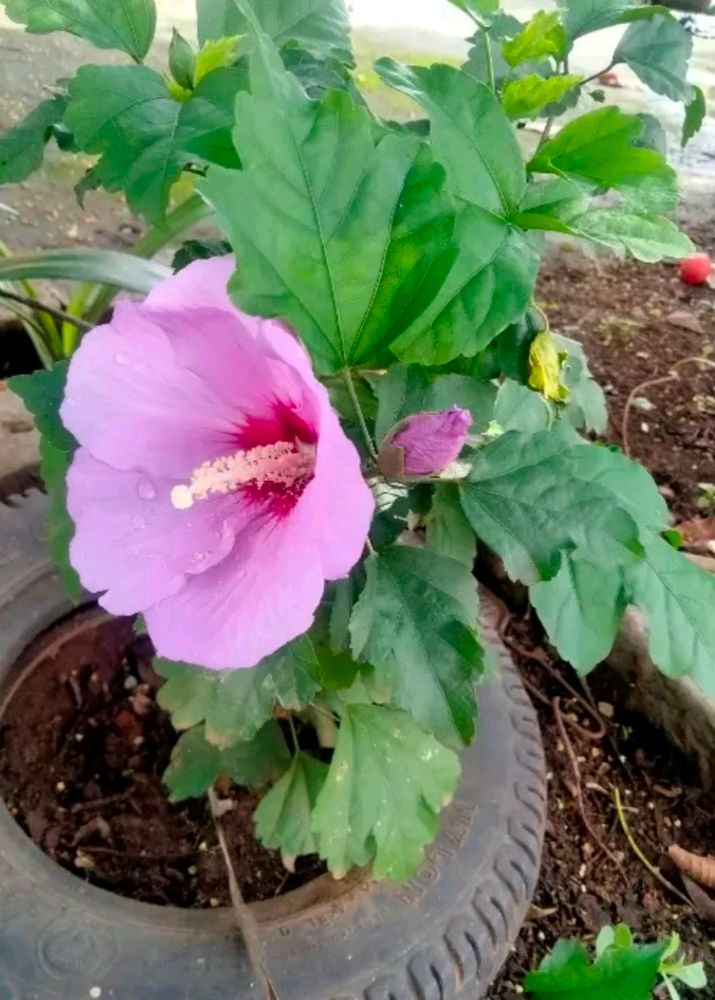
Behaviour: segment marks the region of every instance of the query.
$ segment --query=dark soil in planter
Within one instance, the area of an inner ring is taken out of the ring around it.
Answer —
[[[538,301],[550,316],[552,328],[583,343],[593,375],[607,392],[611,423],[608,440],[622,445],[621,423],[629,392],[647,380],[667,375],[673,364],[691,356],[715,360],[715,290],[707,286],[690,287],[681,282],[676,263],[644,264],[633,261],[623,262],[606,255],[591,259],[579,252],[560,250],[547,258],[538,284]],[[678,521],[696,517],[700,482],[715,482],[715,369],[689,364],[680,368],[680,380],[642,388],[638,394],[653,404],[653,409],[632,408],[628,425],[631,456],[647,466],[657,480]],[[689,233],[698,247],[715,255],[715,235],[712,227],[700,233],[691,229]]]
[[[177,736],[154,698],[162,680],[152,670],[149,640],[135,636],[130,619],[106,621],[95,609],[76,614],[40,638],[25,656],[26,678],[13,693],[0,721],[0,791],[9,809],[37,845],[52,859],[95,885],[144,902],[200,908],[229,904],[226,871],[205,798],[170,805],[161,778]],[[221,791],[233,799],[234,807],[223,820],[240,887],[247,901],[270,898],[305,883],[325,870],[317,859],[304,859],[293,876],[284,869],[279,854],[265,849],[254,839],[252,815],[257,801],[256,792],[228,786]]]
[[[546,752],[549,789],[547,829],[541,875],[530,915],[505,969],[489,993],[489,1000],[514,1000],[527,972],[536,967],[558,938],[579,938],[591,944],[604,923],[627,921],[640,940],[668,937],[675,930],[680,934],[692,960],[704,960],[709,967],[711,997],[715,988],[715,895],[698,897],[699,911],[659,883],[638,860],[618,821],[613,790],[619,789],[625,805],[628,825],[637,844],[673,885],[687,897],[687,889],[666,855],[673,842],[701,855],[715,855],[715,794],[698,787],[698,769],[674,750],[641,717],[630,715],[614,703],[613,683],[602,667],[589,678],[588,690],[606,714],[601,716],[603,735],[596,737],[598,727],[580,699],[574,698],[564,685],[564,679],[589,701],[573,671],[550,651],[536,618],[528,615],[523,618],[505,616],[503,631],[537,708]],[[705,994],[683,990],[683,997],[704,998]],[[558,725],[559,712],[567,739]],[[559,709],[554,709],[553,698],[560,699]]]

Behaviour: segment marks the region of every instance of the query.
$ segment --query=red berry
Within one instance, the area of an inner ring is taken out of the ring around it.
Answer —
[[[712,261],[708,254],[700,252],[682,260],[680,264],[680,275],[683,282],[692,285],[699,285],[705,283],[710,275],[712,268]]]

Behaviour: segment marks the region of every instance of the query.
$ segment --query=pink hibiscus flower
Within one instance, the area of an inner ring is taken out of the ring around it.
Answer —
[[[359,455],[340,427],[324,387],[316,379],[302,345],[282,324],[247,316],[231,305],[225,289],[234,261],[226,258],[197,262],[158,286],[142,304],[118,302],[112,321],[86,335],[70,366],[61,417],[80,445],[68,474],[68,508],[76,526],[70,557],[86,589],[103,593],[99,603],[116,615],[142,612],[159,655],[218,669],[248,668],[309,628],[327,581],[346,576],[362,552],[373,512],[373,499],[360,471]]]

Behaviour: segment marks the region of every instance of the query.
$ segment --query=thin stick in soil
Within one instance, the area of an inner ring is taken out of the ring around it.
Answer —
[[[569,757],[575,781],[575,796],[579,812],[584,826],[590,836],[599,848],[623,874],[623,866],[610,850],[607,845],[593,827],[586,814],[583,794],[581,773],[577,758],[567,732],[560,706],[560,700],[557,696],[552,702],[552,707],[559,732]]]
[[[662,874],[659,868],[652,863],[635,840],[627,820],[620,789],[615,786],[614,791],[614,799],[619,822],[631,850],[645,868],[661,885],[680,899],[692,910],[692,901],[681,892],[667,879]]]
[[[238,927],[244,942],[254,972],[260,984],[266,1000],[278,1000],[266,969],[264,952],[257,923],[244,901],[236,877],[222,823],[220,805],[214,789],[210,788],[207,793],[210,808],[227,871],[231,899]]]

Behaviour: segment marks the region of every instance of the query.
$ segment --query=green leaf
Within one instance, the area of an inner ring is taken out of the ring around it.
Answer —
[[[537,583],[530,588],[530,598],[549,637],[563,658],[572,664],[579,673],[586,673],[607,656],[615,641],[626,605],[621,573],[618,568],[608,571],[569,553],[564,553],[559,571],[553,579]]]
[[[64,396],[67,373],[69,363],[65,361],[56,362],[50,370],[41,369],[31,374],[14,376],[8,382],[9,388],[21,398],[24,404],[33,414],[38,431],[54,448],[72,454],[77,446],[76,441],[60,420],[59,411]]]
[[[636,144],[645,131],[645,124],[639,116],[623,114],[615,105],[594,110],[570,122],[552,139],[546,143],[530,162],[529,169],[535,172],[553,173],[590,182],[605,190],[613,188],[619,191],[637,207],[659,212],[671,211],[677,205],[677,181],[675,173],[658,151]]]
[[[375,361],[432,298],[442,282],[456,252],[451,241],[454,219],[451,201],[442,190],[444,173],[419,141],[403,135],[383,134],[376,141],[370,114],[341,91],[329,91],[320,103],[309,100],[295,78],[284,69],[272,44],[263,36],[251,59],[251,94],[238,95],[235,142],[245,168],[241,173],[212,169],[199,188],[215,209],[242,265],[230,283],[234,301],[252,315],[281,316],[300,334],[321,372],[330,373],[343,366]],[[346,254],[345,246],[360,249]]]
[[[352,59],[348,16],[343,0],[262,0],[252,6],[262,29],[273,41],[278,49],[292,41],[320,56],[334,56],[345,61]],[[197,0],[198,30],[200,42],[249,32],[249,23],[236,0]]]
[[[475,429],[485,429],[491,416],[497,389],[490,383],[467,376],[455,374],[433,376],[419,365],[393,365],[386,374],[376,384],[378,407],[375,429],[376,438],[379,444],[390,430],[405,417],[421,412],[447,409],[452,406],[461,406],[471,412]]]
[[[20,281],[41,278],[108,284],[145,295],[159,282],[170,276],[170,270],[154,261],[146,260],[126,253],[97,249],[62,249],[41,251],[31,254],[14,256],[0,261],[0,281]]]
[[[57,566],[64,586],[70,598],[76,602],[80,600],[82,589],[78,575],[70,563],[69,552],[70,544],[74,534],[75,526],[67,510],[67,474],[72,455],[52,444],[50,438],[44,437],[40,441],[41,473],[49,497],[48,526],[48,543],[51,555]]]
[[[493,417],[496,424],[505,431],[511,430],[532,433],[547,429],[552,421],[549,407],[541,396],[533,390],[512,379],[505,379],[498,390]]]
[[[16,183],[24,180],[42,165],[45,145],[52,135],[53,126],[61,122],[66,108],[66,101],[64,97],[57,96],[38,105],[23,120],[0,136],[0,184]]]
[[[548,180],[533,182],[528,185],[520,211],[514,221],[522,228],[570,233],[569,222],[586,211],[588,200],[582,186],[574,181],[563,178],[554,178]]]
[[[525,190],[525,171],[513,128],[491,91],[466,73],[447,66],[407,67],[383,58],[375,67],[385,82],[415,98],[427,109],[432,123],[431,142],[434,154],[447,171],[447,186],[461,205],[454,235],[460,251],[442,287],[391,347],[403,360],[435,365],[444,364],[461,354],[470,356],[485,348],[496,335],[524,312],[532,293],[539,257],[523,235],[507,223],[521,201]]]
[[[425,543],[426,547],[442,556],[456,560],[466,566],[471,572],[476,556],[476,537],[462,509],[457,488],[454,484],[438,484],[435,489],[431,508],[426,519],[426,530]]]
[[[455,747],[470,743],[474,735],[476,711],[474,687],[481,664],[482,651],[474,635],[477,616],[476,586],[471,573],[465,565],[427,550],[396,545],[365,559],[366,584],[354,608],[350,623],[353,655],[375,667],[375,681],[381,690],[390,690],[392,703],[411,713],[421,727],[432,732],[443,742]]]
[[[700,131],[706,116],[707,111],[705,95],[700,87],[693,85],[692,90],[692,98],[686,107],[682,131],[681,146],[685,147],[690,140]]]
[[[648,627],[649,651],[653,661],[667,676],[676,677],[688,675],[712,698],[715,693],[715,576],[700,568],[656,535],[645,535],[645,556],[641,562],[625,568],[628,599],[644,613]]]
[[[147,53],[153,40],[156,27],[156,9],[154,0],[123,0],[109,3],[105,0],[4,0],[4,5],[8,16],[11,20],[25,25],[27,32],[41,34],[57,31],[66,31],[89,41],[98,48],[122,50],[140,62]]]
[[[180,86],[190,90],[194,84],[194,74],[196,63],[196,54],[191,44],[174,27],[169,50],[169,62],[170,70],[174,79]]]
[[[94,170],[94,179],[108,191],[124,191],[131,209],[154,222],[163,219],[171,186],[188,162],[202,160],[236,167],[239,161],[231,141],[230,130],[234,121],[234,103],[237,92],[246,85],[246,73],[242,68],[216,70],[202,80],[187,100],[180,102],[172,99],[161,74],[142,66],[83,66],[69,85],[70,100],[65,121],[73,131],[76,143],[82,151],[102,155]]]
[[[502,43],[502,52],[509,66],[516,66],[528,60],[540,59],[549,56],[559,59],[565,54],[567,43],[566,35],[560,21],[560,13],[556,11],[539,11],[533,16],[520,33],[511,40]]]
[[[626,63],[647,87],[672,100],[689,104],[693,97],[693,89],[686,79],[693,43],[692,36],[679,21],[668,12],[657,14],[653,17],[631,24],[619,43],[613,57],[613,64]]]
[[[236,61],[238,48],[242,36],[236,35],[205,41],[196,56],[193,83],[194,87],[199,85],[202,80],[216,69],[229,67]]]
[[[432,736],[421,731],[406,713],[380,706],[350,704],[344,706],[337,743],[327,779],[319,795],[313,816],[312,829],[318,840],[320,853],[336,877],[344,876],[351,867],[365,865],[374,857],[373,875],[377,878],[406,879],[415,873],[423,859],[424,847],[433,840],[438,828],[438,812],[454,795],[459,777],[459,762],[456,754],[443,746]]]
[[[580,343],[572,339],[556,334],[552,335],[559,349],[568,355],[564,371],[564,380],[569,392],[568,402],[561,412],[563,417],[576,428],[603,435],[608,427],[608,408],[604,392],[591,375],[583,349]]]
[[[546,105],[562,99],[570,91],[579,86],[582,77],[574,74],[555,75],[545,79],[537,74],[530,74],[520,79],[508,82],[502,91],[502,104],[507,115],[512,118],[529,118],[538,117]]]
[[[491,14],[495,12],[499,9],[499,0],[449,0],[453,5],[464,11],[478,16]]]
[[[579,941],[558,941],[552,952],[542,963],[538,971],[530,973],[525,980],[525,990],[536,1000],[640,1000],[650,1000],[657,980],[658,967],[665,945],[660,943],[608,949],[592,964],[584,947]]]
[[[590,210],[574,221],[571,227],[573,233],[609,248],[620,254],[631,253],[638,261],[655,262],[666,259],[680,259],[694,252],[694,245],[687,235],[681,232],[673,222],[661,216],[635,212],[624,208],[615,207]]]
[[[204,794],[221,775],[226,775],[238,784],[259,787],[281,775],[289,763],[290,757],[280,728],[277,723],[270,721],[259,730],[251,741],[240,743],[229,749],[223,751],[207,741],[202,730],[198,726],[182,734],[173,750],[170,764],[164,774],[164,781],[169,791],[171,802],[177,802]]]
[[[294,757],[288,770],[264,796],[255,812],[256,835],[267,848],[279,849],[287,859],[317,852],[318,848],[311,827],[313,812],[318,796],[324,785],[329,770],[326,764],[302,752],[298,752]]]
[[[657,14],[665,12],[667,8],[658,6],[646,6],[635,3],[628,3],[621,0],[565,0],[561,3],[564,28],[571,41],[583,35],[616,25],[650,18]]]
[[[250,740],[271,716],[277,703],[286,709],[299,710],[310,704],[319,689],[317,656],[310,638],[302,636],[267,657],[253,668],[225,671],[206,670],[189,664],[157,658],[154,669],[167,680],[158,693],[159,704],[171,714],[176,729],[187,729],[205,721],[206,738],[217,747],[227,748],[241,741]]]
[[[385,83],[411,97],[425,108],[431,119],[431,141],[436,159],[446,168],[448,189],[460,198],[503,218],[508,218],[521,202],[526,185],[522,158],[513,128],[492,92],[464,71],[445,65],[435,65],[431,67],[409,66],[385,58],[377,61],[374,67]]]
[[[228,255],[231,251],[231,246],[227,241],[219,240],[201,240],[191,239],[183,242],[174,255],[172,262],[172,270],[175,274],[184,269],[190,264],[197,260],[205,260]]]
[[[610,569],[614,562],[626,562],[642,552],[634,518],[608,486],[591,480],[589,459],[607,461],[608,450],[582,443],[573,430],[562,423],[552,430],[528,434],[510,431],[477,451],[467,480],[459,486],[463,508],[476,534],[502,557],[510,577],[529,583],[552,578],[559,570],[561,550],[580,549],[582,556]]]

